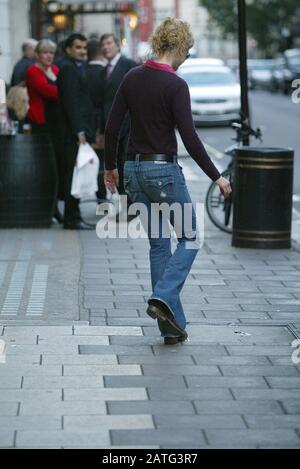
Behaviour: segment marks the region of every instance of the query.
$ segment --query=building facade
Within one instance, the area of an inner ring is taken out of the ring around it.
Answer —
[[[0,47],[1,51],[0,58],[0,78],[4,79],[7,83],[10,81],[13,65],[22,56],[21,48],[23,41],[30,36],[30,23],[29,18],[30,0],[0,0]]]

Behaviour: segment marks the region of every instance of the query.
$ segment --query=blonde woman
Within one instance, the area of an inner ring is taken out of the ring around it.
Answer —
[[[218,184],[224,196],[228,197],[231,191],[230,183],[222,177],[208,156],[195,130],[192,117],[189,90],[186,82],[176,75],[176,71],[189,55],[189,49],[193,46],[194,41],[189,24],[178,19],[167,18],[156,29],[151,40],[152,51],[156,59],[148,60],[145,64],[134,69],[126,75],[118,91],[107,125],[105,135],[105,181],[108,188],[113,191],[118,184],[118,177],[116,157],[119,131],[125,114],[129,111],[131,123],[131,129],[124,179],[125,188],[133,202],[143,203],[147,208],[148,218],[141,221],[147,230],[150,244],[150,261],[153,293],[148,301],[147,315],[158,320],[158,326],[166,344],[173,344],[187,339],[186,319],[180,299],[180,293],[198,251],[196,240],[196,217],[186,185],[182,170],[177,161],[177,145],[175,129],[177,127],[186,148],[191,156],[210,179]],[[171,211],[169,219],[177,235],[178,243],[175,253],[171,253],[171,239],[165,232],[166,221],[164,214],[160,212],[158,229],[150,224],[154,206],[161,203],[178,204],[182,208],[181,224]],[[188,206],[192,216],[192,230],[188,230],[183,216]]]
[[[33,134],[49,134],[53,145],[56,161],[59,179],[58,194],[58,198],[63,200],[64,196],[63,179],[63,161],[62,140],[60,120],[60,114],[58,102],[58,95],[57,78],[59,70],[53,63],[56,47],[55,43],[47,39],[40,40],[35,48],[36,59],[36,63],[30,66],[26,73],[26,82],[29,98],[29,110],[27,116],[27,120],[31,125]],[[58,222],[62,222],[62,217],[57,208],[54,215]]]

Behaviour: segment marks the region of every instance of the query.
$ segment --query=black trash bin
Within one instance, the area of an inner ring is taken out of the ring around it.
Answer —
[[[294,150],[287,148],[271,148],[249,147],[245,146],[236,149],[233,194],[234,207],[233,216],[233,227],[232,246],[247,248],[276,249],[291,248],[291,243],[292,200],[293,190],[293,172]]]
[[[8,136],[0,135],[0,228],[19,228],[50,227],[56,204],[58,180],[56,165],[53,148],[50,140],[47,135],[22,135]]]

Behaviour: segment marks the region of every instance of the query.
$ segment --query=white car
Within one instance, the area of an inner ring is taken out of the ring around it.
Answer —
[[[209,124],[210,123],[226,123],[239,118],[240,106],[240,99],[241,91],[239,82],[229,67],[219,65],[217,66],[200,66],[190,65],[185,63],[178,71],[178,75],[186,81],[189,87],[191,98],[191,103],[193,118],[195,123]]]
[[[188,58],[184,63],[182,67],[183,68],[186,66],[224,66],[225,64],[223,60],[222,59],[210,58]]]

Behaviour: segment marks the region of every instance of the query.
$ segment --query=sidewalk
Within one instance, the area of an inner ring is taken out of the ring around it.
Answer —
[[[9,448],[290,448],[300,448],[300,367],[293,364],[291,342],[300,335],[300,253],[295,250],[268,250],[231,248],[231,236],[219,231],[206,218],[205,229],[205,244],[198,255],[182,295],[188,318],[190,342],[173,346],[164,346],[154,321],[145,314],[146,302],[150,292],[150,278],[148,260],[148,244],[146,240],[99,240],[93,232],[82,233],[64,232],[59,229],[20,231],[0,231],[0,339],[6,341],[6,363],[0,364],[0,447]],[[203,201],[209,181],[197,168],[191,159],[181,159],[193,199]]]

